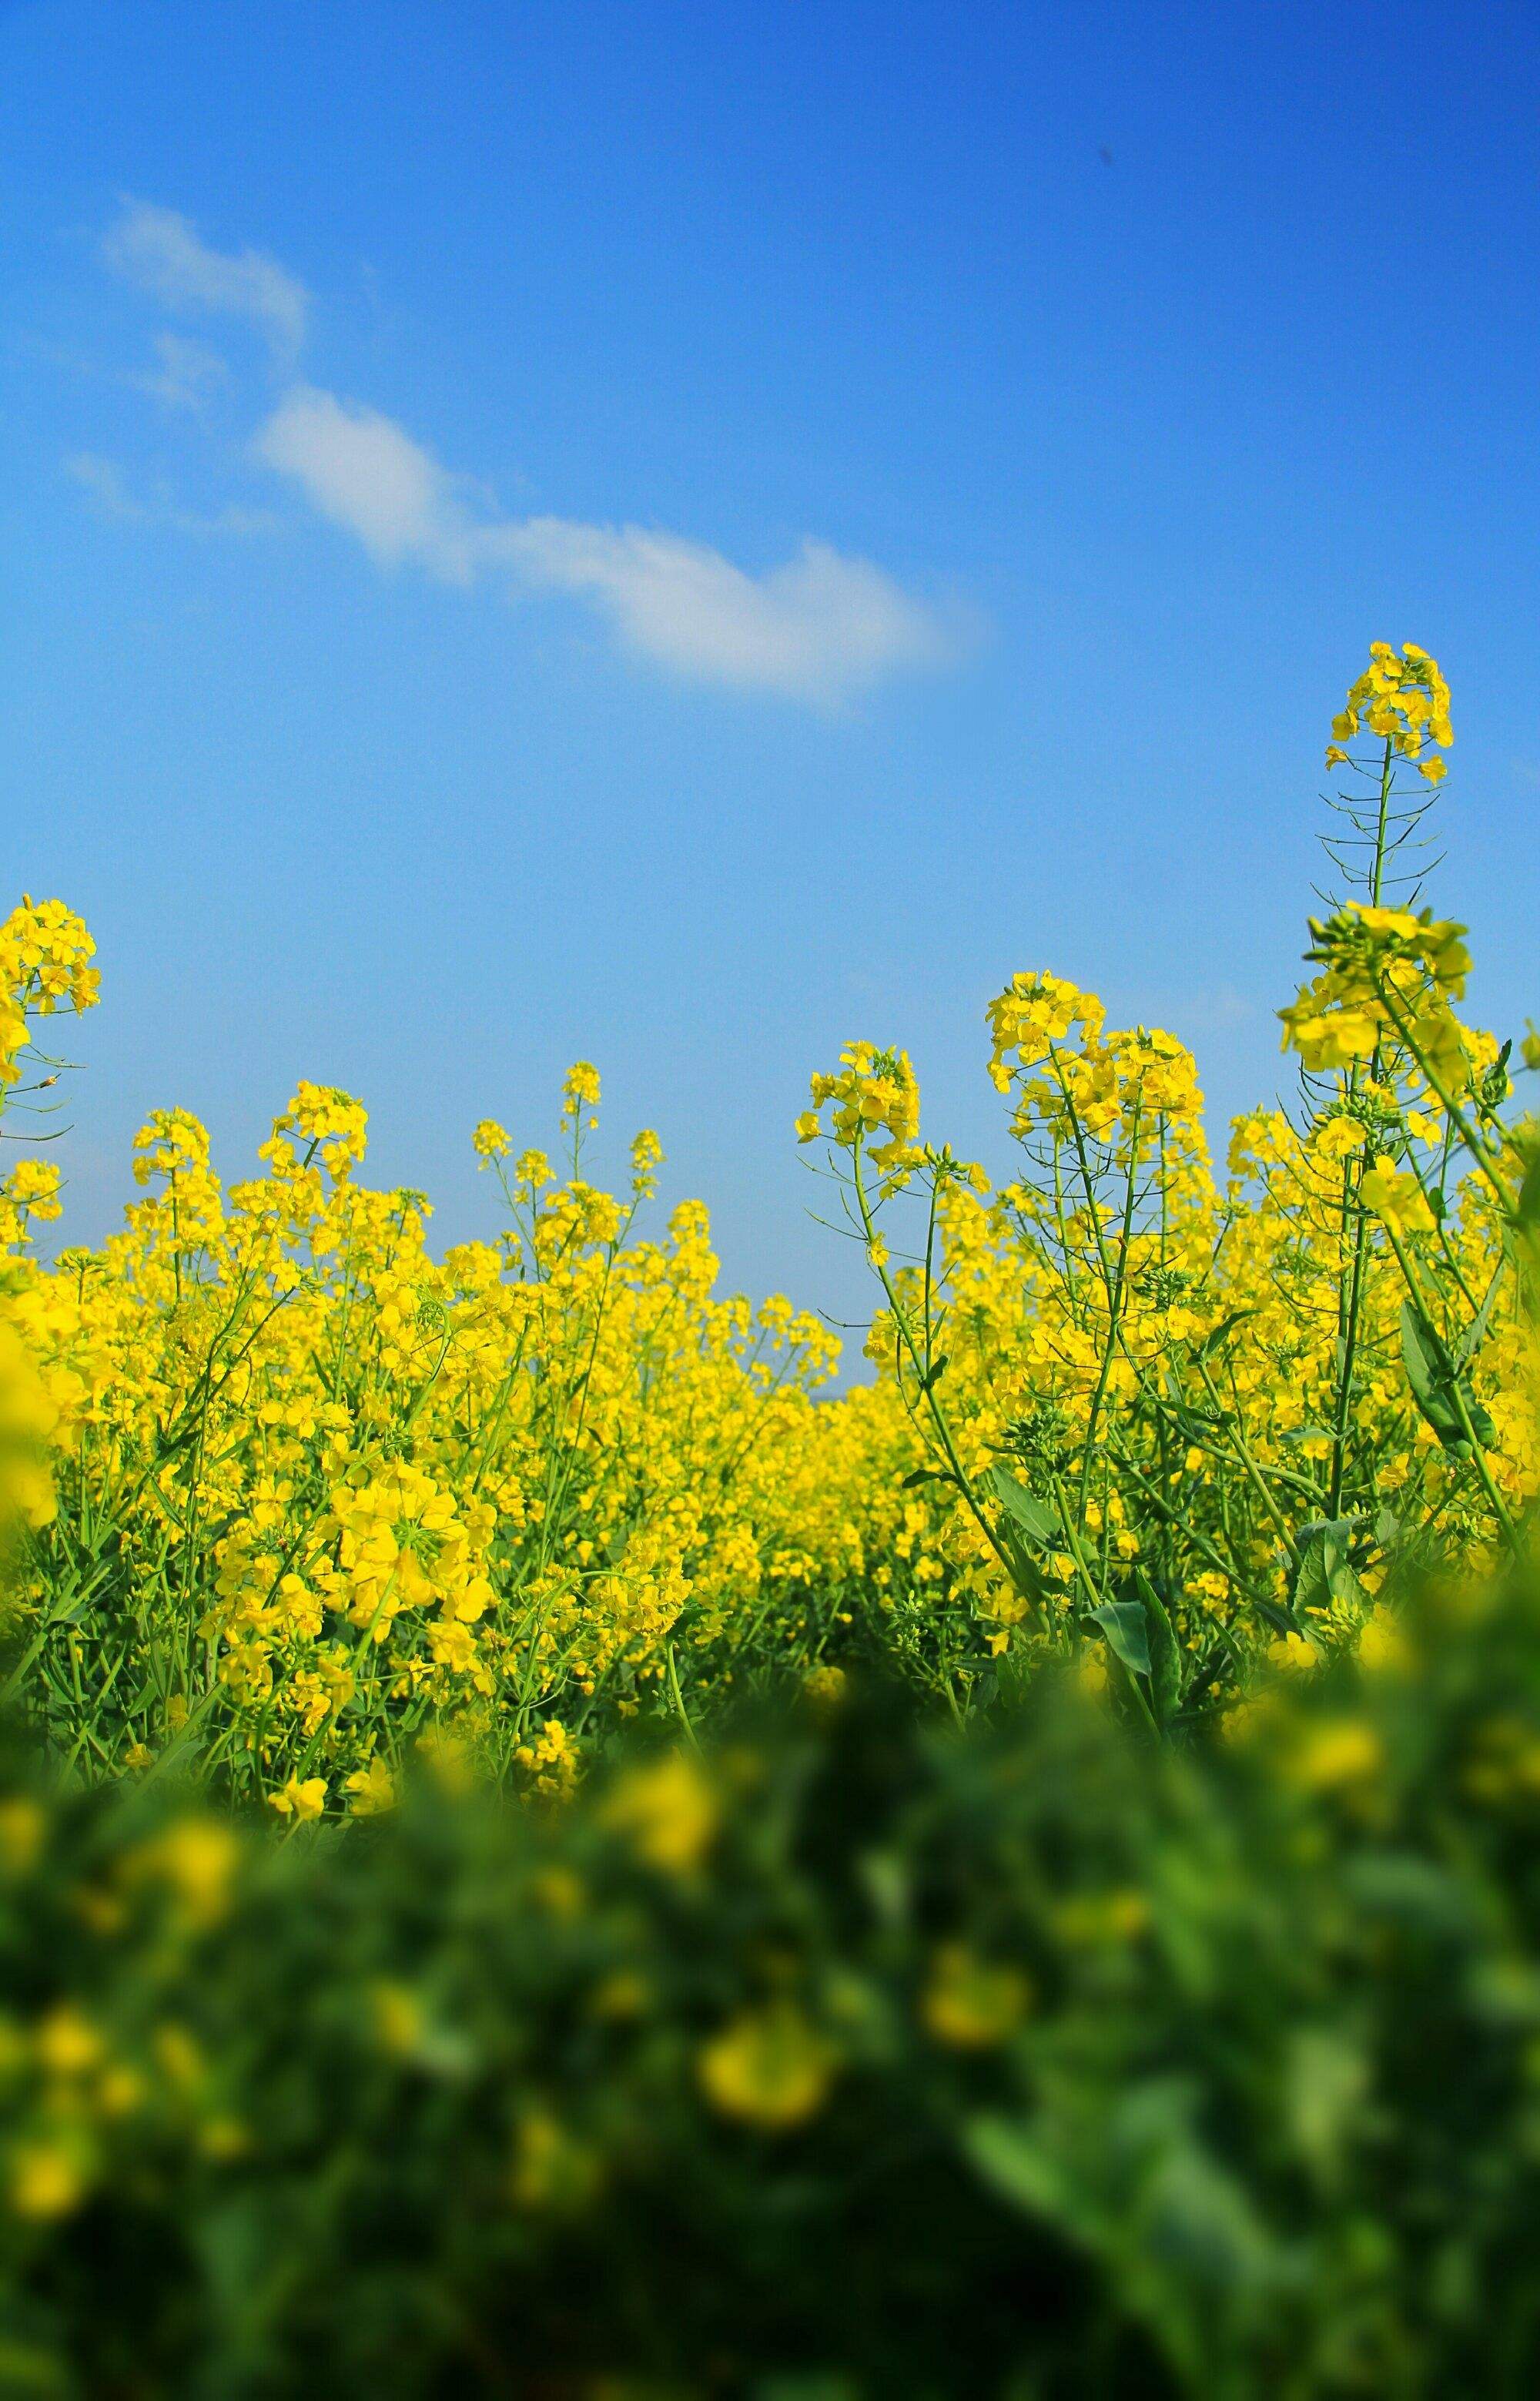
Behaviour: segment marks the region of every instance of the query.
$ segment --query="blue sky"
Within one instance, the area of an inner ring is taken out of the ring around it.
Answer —
[[[1013,968],[1047,965],[1193,1042],[1218,1112],[1271,1092],[1308,896],[1326,722],[1371,638],[1422,641],[1451,674],[1456,725],[1437,898],[1475,927],[1478,1010],[1506,1027],[1540,1005],[1534,829],[1540,796],[1540,19],[1530,6],[565,6],[51,0],[0,7],[0,706],[7,884],[68,898],[98,934],[105,1000],[75,1038],[68,1231],[99,1237],[128,1196],[127,1143],[148,1107],[179,1101],[204,1115],[235,1173],[303,1073],[367,1100],[376,1175],[430,1189],[445,1240],[490,1225],[467,1132],[485,1113],[542,1140],[571,1058],[600,1063],[612,1141],[652,1123],[670,1154],[665,1192],[710,1201],[728,1278],[855,1315],[863,1291],[846,1249],[815,1227],[791,1128],[810,1072],[857,1035],[907,1046],[920,1072],[928,1132],[1004,1163],[981,1011]]]

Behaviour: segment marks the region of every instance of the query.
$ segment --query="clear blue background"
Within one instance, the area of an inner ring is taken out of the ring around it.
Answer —
[[[1537,1005],[1540,17],[1520,6],[675,6],[54,0],[0,8],[0,608],[5,882],[76,904],[99,936],[105,1004],[76,1035],[69,1231],[99,1236],[128,1196],[127,1141],[150,1105],[179,1101],[205,1115],[236,1173],[301,1073],[349,1086],[370,1104],[376,1175],[432,1189],[443,1239],[491,1223],[466,1136],[483,1113],[543,1139],[571,1057],[600,1063],[612,1136],[653,1123],[670,1152],[665,1190],[710,1201],[729,1279],[857,1313],[858,1263],[816,1226],[790,1127],[810,1072],[858,1034],[910,1048],[930,1131],[1000,1163],[999,1105],[983,1077],[983,1005],[1014,967],[1047,964],[1195,1043],[1217,1112],[1267,1094],[1281,1077],[1274,1021],[1301,945],[1326,722],[1371,638],[1420,640],[1446,664],[1456,716],[1438,899],[1476,927],[1478,1009],[1506,1024]],[[249,329],[204,325],[235,369],[204,413],[163,411],[135,387],[165,315],[104,268],[101,241],[125,193],[185,213],[213,247],[270,252],[316,295],[305,376],[386,413],[514,511],[660,525],[763,569],[814,534],[970,618],[966,655],[832,709],[697,687],[626,658],[583,608],[384,572],[252,462],[250,440],[278,389]],[[114,522],[63,469],[81,451],[112,459],[151,514]],[[186,533],[167,518],[234,506],[274,514],[246,538]]]

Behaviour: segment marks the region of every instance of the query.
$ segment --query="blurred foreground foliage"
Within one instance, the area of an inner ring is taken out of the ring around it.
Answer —
[[[163,1780],[60,1791],[12,1755],[0,1816],[0,2392],[16,2395],[520,2394],[874,2401],[885,2395],[1528,2394],[1540,2369],[1533,2232],[1540,2178],[1540,1608],[1514,1584],[1481,1599],[1435,1594],[1404,1617],[1375,1660],[1278,1680],[1185,1747],[1143,1736],[1079,1678],[1045,1679],[966,1730],[928,1722],[877,1679],[724,1733],[719,1747],[622,1751],[563,1803],[512,1802],[429,1777],[375,1820],[246,1829]]]

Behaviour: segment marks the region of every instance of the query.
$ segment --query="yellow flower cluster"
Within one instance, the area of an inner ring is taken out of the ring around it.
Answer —
[[[992,1038],[991,1077],[999,1091],[1009,1091],[1013,1070],[1027,1070],[1052,1055],[1056,1046],[1071,1038],[1077,1026],[1088,1044],[1094,1044],[1106,1017],[1101,1002],[1066,981],[1045,972],[1018,973],[1003,994],[991,1003],[987,1014]]]
[[[1470,965],[1463,926],[1409,911],[1351,902],[1326,921],[1312,919],[1310,960],[1321,963],[1322,971],[1280,1015],[1285,1028],[1284,1047],[1296,1049],[1311,1072],[1328,1071],[1369,1060],[1386,1037],[1398,1044],[1409,1036],[1457,1077],[1464,1068],[1464,1045],[1448,1002],[1462,997]]]
[[[914,1161],[919,1118],[918,1086],[907,1053],[878,1050],[868,1042],[856,1042],[843,1050],[838,1071],[815,1074],[811,1080],[812,1108],[797,1120],[798,1139],[806,1144],[825,1132],[823,1110],[832,1104],[829,1129],[832,1141],[846,1151],[861,1147],[882,1173],[901,1175]]]
[[[1364,731],[1383,740],[1388,755],[1414,761],[1425,782],[1436,787],[1448,774],[1443,759],[1421,757],[1426,743],[1447,748],[1453,742],[1450,690],[1436,660],[1415,644],[1408,643],[1400,654],[1388,643],[1370,644],[1370,665],[1350,689],[1344,708],[1332,720],[1333,742],[1326,753],[1328,768],[1347,761],[1350,754],[1343,746]]]
[[[53,1463],[83,1389],[72,1353],[78,1318],[68,1293],[38,1277],[27,1255],[35,1228],[61,1215],[61,1172],[53,1159],[28,1156],[0,1177],[0,1570],[19,1526],[35,1531],[49,1522],[55,1508]],[[83,1010],[96,1004],[100,986],[92,940],[81,919],[56,899],[35,904],[27,895],[0,926],[0,1108],[48,1089],[57,1079],[57,1067],[33,1046],[31,1028],[36,1019]],[[21,1080],[33,1066],[48,1069],[31,1085]]]
[[[81,1010],[94,1005],[99,995],[99,972],[89,965],[95,946],[82,921],[56,899],[35,905],[27,895],[0,927],[0,1090],[16,1083],[29,1038],[28,1020],[63,1010]]]

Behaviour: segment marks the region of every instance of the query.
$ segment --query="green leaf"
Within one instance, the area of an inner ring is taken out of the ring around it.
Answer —
[[[1298,1539],[1301,1542],[1322,1535],[1333,1536],[1344,1542],[1370,1523],[1367,1513],[1360,1513],[1334,1518],[1316,1518],[1304,1522],[1299,1529]]]
[[[1035,1495],[1005,1467],[997,1465],[989,1471],[988,1481],[992,1491],[1005,1508],[1014,1526],[1027,1541],[1040,1548],[1062,1541],[1062,1523],[1056,1510]]]
[[[1506,1260],[1500,1258],[1491,1279],[1476,1317],[1453,1348],[1451,1355],[1455,1367],[1462,1371],[1469,1367],[1484,1342],[1489,1330],[1496,1298],[1504,1275]]]
[[[1125,1667],[1149,1681],[1152,1674],[1147,1612],[1142,1601],[1107,1603],[1090,1612],[1091,1620],[1101,1627],[1110,1648]]]
[[[1325,1546],[1327,1587],[1333,1600],[1341,1606],[1354,1607],[1363,1598],[1361,1585],[1344,1549],[1329,1537]]]
[[[1299,1530],[1300,1557],[1291,1602],[1297,1614],[1327,1611],[1333,1602],[1348,1606],[1361,1598],[1361,1586],[1349,1560],[1349,1537],[1361,1521],[1355,1518],[1314,1521]]]
[[[1468,1450],[1471,1433],[1484,1447],[1495,1440],[1495,1429],[1489,1414],[1459,1375],[1445,1342],[1423,1312],[1407,1300],[1400,1311],[1401,1347],[1409,1382],[1419,1409],[1446,1448],[1456,1453]]]
[[[1508,1249],[1522,1270],[1520,1296],[1527,1314],[1533,1321],[1537,1314],[1536,1271],[1540,1265],[1540,1145],[1530,1148],[1508,1232]]]
[[[147,1488],[170,1522],[185,1534],[188,1531],[186,1516],[172,1502],[152,1473],[146,1475]]]
[[[1063,2213],[1067,2196],[1063,2170],[1021,2125],[997,2115],[978,2115],[965,2125],[962,2137],[965,2153],[984,2182],[1005,2200],[1030,2214],[1054,2218]]]
[[[1196,1348],[1195,1356],[1199,1361],[1206,1361],[1222,1344],[1230,1333],[1242,1322],[1258,1312],[1254,1307],[1243,1307],[1231,1310],[1212,1328]]]
[[[1139,1580],[1147,1618],[1147,1643],[1150,1665],[1149,1678],[1155,1712],[1162,1726],[1170,1722],[1181,1703],[1185,1664],[1182,1651],[1164,1603],[1148,1580],[1141,1574]]]
[[[1444,1348],[1426,1319],[1407,1300],[1400,1310],[1400,1341],[1408,1379],[1419,1409],[1447,1447],[1464,1439],[1463,1427],[1447,1392],[1450,1379],[1447,1362],[1438,1356]]]
[[[1327,1610],[1329,1598],[1324,1555],[1324,1542],[1318,1538],[1305,1544],[1301,1549],[1291,1598],[1293,1609],[1297,1615]]]

